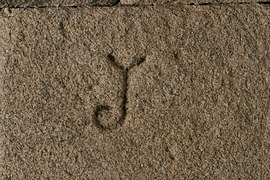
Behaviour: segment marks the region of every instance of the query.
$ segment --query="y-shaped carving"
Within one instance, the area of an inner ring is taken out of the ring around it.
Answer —
[[[128,67],[124,67],[124,66],[118,63],[113,55],[109,54],[107,58],[108,60],[114,67],[119,69],[123,74],[123,80],[124,78],[123,87],[122,101],[120,108],[121,114],[118,120],[115,125],[116,126],[105,127],[105,126],[101,124],[100,119],[99,120],[102,111],[109,110],[111,109],[111,107],[106,105],[98,105],[95,110],[93,119],[95,126],[99,128],[100,129],[104,130],[108,129],[109,130],[113,128],[113,127],[117,128],[119,124],[121,127],[124,123],[126,118],[127,112],[128,95],[127,97],[129,86],[129,72],[133,67],[138,66],[141,64],[145,61],[145,58],[141,58],[136,62],[132,64]]]

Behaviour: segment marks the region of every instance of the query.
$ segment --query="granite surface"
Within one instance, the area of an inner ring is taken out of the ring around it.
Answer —
[[[0,0],[0,8],[9,7],[37,7],[56,6],[109,6],[114,5],[120,1],[117,0]]]
[[[0,8],[11,7],[15,8],[18,7],[48,7],[52,6],[56,7],[63,6],[73,6],[71,7],[78,6],[112,6],[117,4],[122,5],[151,5],[172,4],[194,5],[215,4],[225,4],[229,3],[232,4],[253,3],[259,2],[260,3],[270,2],[270,0],[0,0]]]
[[[268,6],[243,4],[241,5],[126,7],[110,7],[1,9],[0,14],[0,43],[1,107],[0,135],[1,150],[0,171],[1,179],[165,179],[270,179],[270,153],[270,40],[270,12]]]

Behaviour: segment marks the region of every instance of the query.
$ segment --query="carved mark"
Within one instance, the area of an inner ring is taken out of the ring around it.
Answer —
[[[4,180],[11,180],[11,177],[10,176],[6,176],[5,175]]]
[[[61,21],[59,24],[59,28],[61,35],[65,38],[67,38],[65,31],[64,23]]]
[[[175,158],[170,149],[169,146],[166,146],[165,148],[165,152],[168,153],[169,157],[171,160],[175,160]]]
[[[105,129],[105,127],[101,124],[99,120],[100,116],[100,112],[106,110],[110,110],[110,107],[108,106],[98,105],[95,110],[94,113],[93,121],[94,125],[100,129]]]
[[[134,66],[138,66],[142,64],[144,61],[145,63],[145,57],[140,58],[137,62],[135,62],[132,64],[127,68],[128,71],[132,69]]]
[[[115,126],[105,127],[100,121],[101,112],[103,111],[112,109],[110,106],[106,105],[98,105],[95,110],[93,120],[94,125],[98,128],[104,130],[109,130],[113,129],[113,127],[117,128],[119,126],[117,125],[123,126],[124,123],[127,115],[127,110],[128,110],[127,106],[128,102],[128,95],[127,97],[129,86],[129,71],[136,66],[138,66],[144,62],[145,60],[145,58],[141,58],[136,62],[132,64],[128,67],[125,67],[117,62],[115,58],[112,54],[108,54],[107,58],[112,65],[114,67],[120,70],[123,74],[123,91],[122,98],[121,96],[122,102],[120,108],[121,114],[118,121],[116,122]]]

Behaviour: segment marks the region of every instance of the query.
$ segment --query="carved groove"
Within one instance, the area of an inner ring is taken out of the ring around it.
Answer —
[[[145,60],[145,58],[141,58],[136,62],[132,64],[128,67],[126,68],[122,65],[118,63],[113,55],[109,54],[107,57],[108,61],[109,60],[113,67],[114,67],[120,70],[123,74],[123,93],[121,98],[122,100],[122,102],[120,106],[121,110],[121,114],[118,121],[116,122],[115,126],[106,127],[100,122],[99,118],[102,111],[113,109],[108,105],[98,105],[95,110],[93,120],[94,125],[98,128],[104,130],[111,130],[111,129],[119,127],[118,125],[123,126],[124,123],[126,119],[127,113],[128,107],[127,109],[128,99],[128,95],[127,97],[129,86],[129,71],[136,66],[138,66],[144,62]]]

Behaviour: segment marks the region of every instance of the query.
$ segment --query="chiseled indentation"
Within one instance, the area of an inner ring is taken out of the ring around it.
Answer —
[[[118,69],[122,72],[123,80],[123,93],[121,99],[122,99],[120,107],[120,115],[117,122],[113,125],[109,126],[105,126],[100,120],[103,111],[108,111],[113,108],[109,106],[111,105],[97,105],[95,110],[94,113],[93,122],[96,127],[100,129],[107,130],[114,129],[120,126],[117,125],[123,126],[124,123],[127,115],[127,110],[128,98],[127,93],[128,95],[129,83],[129,71],[135,67],[141,65],[145,60],[145,58],[144,57],[139,59],[135,62],[130,65],[129,67],[125,67],[117,62],[115,57],[111,54],[108,54],[107,57],[108,60],[113,67]]]

